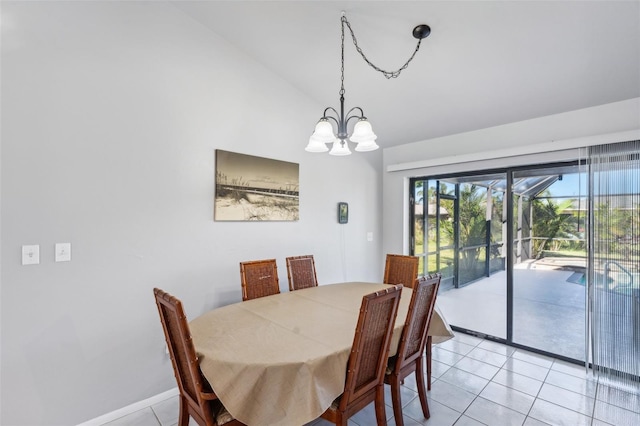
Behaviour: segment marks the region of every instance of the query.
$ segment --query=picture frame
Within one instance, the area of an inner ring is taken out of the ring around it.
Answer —
[[[299,221],[299,164],[285,161],[216,149],[215,154],[215,178],[214,221]]]
[[[344,202],[339,202],[338,205],[338,223],[343,224],[349,223],[348,222],[348,203]]]

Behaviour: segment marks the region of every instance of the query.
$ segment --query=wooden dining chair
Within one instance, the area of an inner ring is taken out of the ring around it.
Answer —
[[[154,288],[154,294],[165,336],[166,342],[168,348],[179,390],[179,413],[178,426],[188,426],[190,415],[200,426],[240,426],[244,424],[232,418],[219,400],[200,370],[198,360],[186,317],[180,300],[158,288]]]
[[[312,287],[316,287],[318,284],[313,255],[305,255],[303,256],[294,256],[286,258],[287,274],[288,275],[289,289],[291,291]]]
[[[415,281],[418,276],[419,258],[414,256],[410,256],[394,254],[387,254],[386,259],[383,283],[390,284],[402,284],[407,287],[412,287]]]
[[[426,277],[421,277],[415,281],[409,308],[396,355],[390,359],[384,381],[391,386],[392,402],[396,426],[403,426],[403,421],[400,385],[409,374],[415,373],[419,398],[424,416],[427,420],[430,416],[425,387],[422,355],[425,349],[429,325],[432,317],[441,276],[437,274]]]
[[[374,293],[363,296],[352,348],[347,366],[347,375],[343,394],[323,413],[321,417],[339,426],[346,426],[349,418],[372,402],[375,403],[377,425],[386,426],[384,395],[384,378],[392,332],[395,323],[402,285],[396,285]]]
[[[432,336],[427,336],[426,351],[426,364],[427,386],[427,390],[431,391],[432,381]]]
[[[240,269],[242,293],[243,301],[254,299],[280,293],[279,282],[277,271],[277,265],[275,259],[240,262]]]

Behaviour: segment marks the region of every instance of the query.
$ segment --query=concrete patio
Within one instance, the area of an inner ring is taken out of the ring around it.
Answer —
[[[521,263],[514,270],[514,307],[513,340],[517,343],[581,361],[585,359],[585,285],[568,281],[576,271],[569,270],[556,270],[533,263]],[[496,337],[506,338],[506,272],[503,271],[460,288],[441,292],[438,296],[438,304],[450,324]]]

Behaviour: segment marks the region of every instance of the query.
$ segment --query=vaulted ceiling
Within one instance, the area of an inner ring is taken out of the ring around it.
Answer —
[[[413,52],[416,42],[411,33],[416,25],[426,23],[431,27],[431,35],[424,40],[413,62],[398,78],[389,80],[366,64],[356,51],[348,35],[345,41],[345,107],[361,106],[373,125],[380,146],[385,147],[484,128],[633,98],[640,97],[640,1],[253,1],[174,1],[173,5],[319,103],[318,119],[326,106],[339,107],[341,11],[345,11],[362,50],[375,65],[386,70],[398,69]],[[310,133],[316,122],[309,122]]]

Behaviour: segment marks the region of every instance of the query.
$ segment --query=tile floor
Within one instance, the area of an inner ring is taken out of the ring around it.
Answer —
[[[640,424],[640,392],[630,393],[597,383],[578,366],[468,335],[457,333],[455,338],[434,347],[433,360],[432,389],[429,393],[430,420],[423,419],[414,381],[410,375],[405,382],[402,395],[404,420],[405,425],[461,426],[488,425],[504,426],[521,425],[527,426],[548,425],[632,426]],[[178,410],[177,396],[104,425],[173,426],[177,424]],[[372,426],[376,424],[373,404],[350,418],[349,426]],[[389,426],[395,426],[388,387],[386,397]],[[305,426],[323,426],[331,424],[319,418]],[[196,425],[192,419],[190,425]]]

